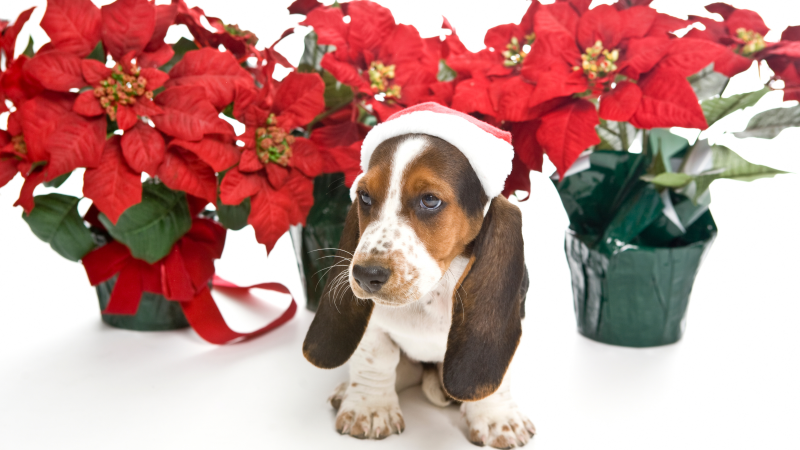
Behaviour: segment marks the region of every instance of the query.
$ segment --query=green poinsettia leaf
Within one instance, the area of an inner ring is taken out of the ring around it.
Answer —
[[[182,37],[174,44],[172,46],[174,53],[173,57],[165,64],[159,68],[162,71],[168,73],[177,62],[179,62],[187,52],[198,49],[199,48],[194,41]]]
[[[99,215],[100,220],[113,238],[127,246],[135,258],[140,259],[152,264],[166,256],[170,251],[172,247],[191,227],[191,218],[186,197],[183,192],[172,191],[162,184],[145,183],[143,187],[142,202],[125,210],[115,226],[104,214]]]
[[[29,36],[29,40],[27,45],[23,53],[23,55],[27,56],[27,57],[31,58],[33,57],[35,52],[34,49],[34,42],[31,36],[30,38]]]
[[[765,166],[750,163],[730,149],[719,145],[700,148],[704,152],[710,152],[713,163],[711,168],[694,177],[696,183],[696,187],[693,198],[696,201],[705,193],[712,182],[717,179],[729,179],[741,181],[751,181],[762,178],[770,178],[786,172],[775,169]],[[698,158],[706,158],[708,155],[698,155]]]
[[[217,216],[219,220],[226,228],[237,231],[245,227],[249,223],[247,222],[251,208],[250,198],[244,200],[241,204],[233,206],[224,204],[218,199],[216,207],[217,211]]]
[[[781,131],[787,128],[800,126],[800,105],[788,108],[779,108],[766,111],[758,114],[751,119],[744,131],[732,133],[737,137],[741,138],[752,137],[771,139],[779,135]]]
[[[45,187],[49,187],[56,188],[60,187],[64,182],[68,179],[72,172],[68,172],[57,177],[52,180],[48,181],[46,181],[43,183]]]
[[[336,109],[351,102],[353,99],[353,92],[350,87],[338,81],[333,75],[326,71],[322,71],[322,77],[325,84],[324,98],[327,111],[328,110]]]
[[[692,76],[687,78],[692,87],[699,101],[701,101],[721,95],[728,83],[729,79],[728,77],[714,70],[714,63],[712,63]]]
[[[307,34],[304,39],[304,52],[298,65],[298,71],[303,72],[322,72],[321,61],[325,53],[335,50],[335,46],[325,45],[319,45],[317,42],[317,37],[316,33],[312,31]]]
[[[648,145],[651,152],[660,155],[660,163],[657,158],[654,164],[659,164],[665,166],[663,171],[672,172],[677,171],[673,164],[672,160],[689,148],[689,143],[686,139],[672,133],[667,129],[653,129],[648,132]],[[650,172],[654,174],[661,172]]]
[[[641,177],[641,179],[660,187],[673,188],[673,189],[685,186],[695,178],[691,175],[680,173],[664,172],[656,175],[646,175]]]
[[[764,88],[760,90],[743,94],[739,94],[724,98],[714,98],[703,101],[701,106],[707,122],[710,127],[714,123],[736,111],[755,105],[765,94],[772,90],[768,88]]]
[[[23,218],[28,224],[35,235],[43,241],[48,243],[60,255],[72,261],[79,261],[93,248],[94,244],[90,232],[86,227],[77,210],[77,206],[80,199],[75,197],[55,193],[34,197],[35,206],[30,214],[23,214]]]
[[[439,63],[437,76],[437,80],[441,82],[449,82],[455,80],[457,73],[451,68],[447,65],[444,59],[440,59]]]
[[[106,57],[104,48],[102,42],[98,42],[98,43],[93,50],[87,57],[87,59],[93,59],[98,61],[104,64],[106,63]]]

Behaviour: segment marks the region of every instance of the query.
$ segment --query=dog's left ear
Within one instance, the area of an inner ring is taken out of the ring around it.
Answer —
[[[318,309],[307,333],[303,346],[303,354],[309,362],[320,368],[334,368],[342,365],[352,356],[365,332],[374,306],[373,300],[361,300],[355,297],[348,281],[346,270],[359,242],[359,228],[358,205],[354,202],[348,213],[337,253],[338,261],[348,261],[348,263],[335,263],[328,276],[328,280],[324,288]]]
[[[521,300],[521,287],[525,272],[520,210],[501,195],[493,199],[480,231],[474,242],[472,255],[461,281],[454,294],[452,320],[443,367],[443,385],[449,395],[460,401],[474,401],[482,399],[496,391],[502,381],[517,347],[521,334],[520,304]]]

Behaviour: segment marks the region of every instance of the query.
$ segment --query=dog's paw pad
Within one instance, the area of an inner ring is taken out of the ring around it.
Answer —
[[[345,400],[342,404],[336,418],[336,428],[339,433],[362,439],[383,439],[392,434],[399,434],[404,430],[405,426],[402,414],[396,402],[383,404],[379,403],[361,404],[350,404]]]
[[[516,409],[516,408],[504,411],[498,410],[473,413],[467,413],[467,422],[470,430],[468,438],[473,443],[480,446],[488,445],[500,449],[505,449],[521,447],[528,443],[535,433],[535,429],[531,421]]]

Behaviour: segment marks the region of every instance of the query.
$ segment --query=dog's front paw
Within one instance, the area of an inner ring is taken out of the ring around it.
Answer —
[[[352,395],[345,395],[341,402],[336,418],[336,428],[339,433],[362,439],[383,439],[392,434],[398,434],[402,432],[405,426],[396,393],[392,392],[378,397],[363,396],[358,394]]]
[[[461,406],[469,428],[469,440],[474,444],[481,446],[488,445],[495,448],[504,449],[521,447],[528,443],[531,438],[535,433],[534,425],[525,415],[520,412],[516,406],[509,408],[469,408],[476,405],[466,403]]]

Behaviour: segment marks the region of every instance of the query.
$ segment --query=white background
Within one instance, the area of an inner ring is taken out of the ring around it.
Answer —
[[[800,449],[800,326],[798,207],[800,177],[794,174],[748,183],[719,180],[712,187],[712,211],[721,231],[695,282],[685,338],[675,345],[649,349],[631,349],[604,345],[582,338],[575,331],[568,267],[563,252],[563,233],[568,223],[555,190],[544,175],[534,173],[531,199],[521,204],[531,283],[523,339],[511,370],[515,398],[539,429],[530,448],[543,449]],[[101,325],[96,297],[80,264],[65,261],[32,234],[13,204],[23,180],[18,177],[0,191],[0,449],[111,449],[434,448],[471,448],[456,406],[441,410],[427,403],[417,387],[400,395],[407,431],[380,442],[363,442],[334,433],[334,413],[324,401],[335,386],[346,379],[346,368],[322,371],[305,362],[299,349],[312,315],[302,307],[293,321],[267,336],[246,343],[220,347],[205,343],[191,331],[145,333],[120,330]],[[480,49],[486,28],[518,20],[528,5],[522,0],[463,1],[381,0],[400,22],[415,25],[424,37],[437,35],[442,15],[446,15],[471,51]],[[268,259],[249,228],[230,234],[218,273],[235,282],[279,281],[287,285],[302,305],[302,291],[287,235]],[[300,19],[285,12],[289,1],[209,1],[188,3],[203,7],[207,13],[255,32],[267,45]],[[712,129],[706,133],[712,141],[728,145],[750,161],[793,172],[800,171],[800,130],[788,130],[772,141],[754,139],[740,140]],[[220,297],[223,312],[237,330],[248,331],[278,315],[289,299],[256,293],[264,301],[232,302]],[[800,25],[800,10],[793,0],[732,1],[736,7],[758,10],[774,32],[766,37],[776,41],[785,25]],[[44,0],[1,1],[0,16],[10,19],[34,4],[40,6],[22,32],[19,52],[31,33],[39,46],[47,39],[37,25],[44,11]],[[733,115],[715,127],[740,131],[755,112],[780,105],[780,93],[771,93],[754,109]],[[697,0],[655,0],[654,8],[680,16],[705,13]],[[753,69],[730,85],[726,95],[760,88],[759,74]],[[279,46],[292,62],[300,59],[303,29]],[[81,176],[73,175],[60,191],[80,196]],[[697,133],[683,129],[682,134],[693,138]]]

